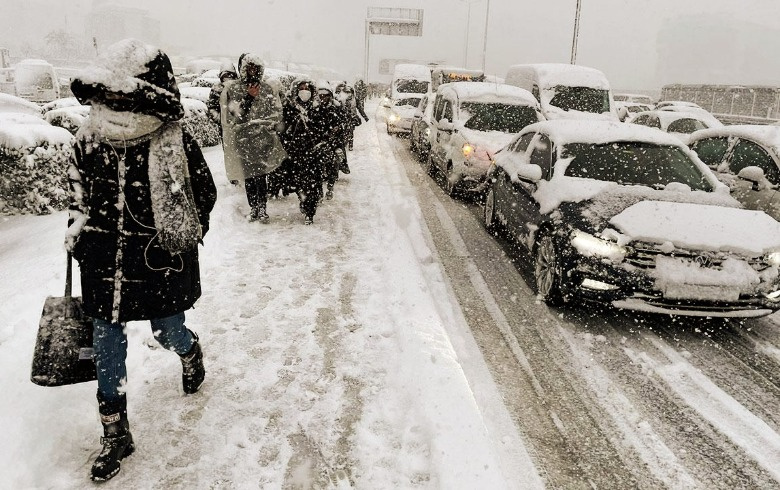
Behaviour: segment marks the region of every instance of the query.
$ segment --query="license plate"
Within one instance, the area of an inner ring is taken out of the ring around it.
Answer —
[[[733,302],[739,300],[739,289],[734,287],[711,285],[672,284],[667,286],[664,291],[664,297],[668,299],[692,300],[721,301]]]

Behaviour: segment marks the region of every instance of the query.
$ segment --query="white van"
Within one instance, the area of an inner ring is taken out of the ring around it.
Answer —
[[[413,94],[428,94],[431,89],[431,70],[427,65],[413,64],[397,64],[394,69],[391,87],[391,99],[395,100],[399,98]]]
[[[540,103],[542,115],[547,119],[597,119],[619,121],[618,116],[608,80],[602,72],[596,69],[577,65],[544,63],[542,64],[526,64],[510,66],[505,79],[506,84],[513,85],[530,91]]]
[[[53,66],[49,63],[43,60],[35,59],[27,59],[19,62],[14,68],[14,79],[15,91],[17,96],[34,102],[43,103],[52,101],[56,99],[60,98],[60,89],[58,77]]]

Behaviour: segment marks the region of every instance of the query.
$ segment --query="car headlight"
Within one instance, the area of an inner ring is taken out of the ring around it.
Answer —
[[[430,128],[426,128],[424,132],[424,134],[426,138],[430,137],[431,132]]]
[[[581,254],[587,256],[595,256],[607,258],[616,261],[622,261],[625,257],[628,251],[626,247],[619,245],[612,241],[606,240],[575,229],[571,236],[571,245]]]
[[[780,266],[780,251],[774,251],[776,252],[771,252],[766,255],[765,254],[764,261],[771,266]]]
[[[398,114],[394,113],[392,113],[389,117],[390,122],[394,123],[400,120],[400,116]]]
[[[465,158],[468,158],[475,152],[476,148],[472,145],[468,143],[465,143],[462,147],[462,152]]]

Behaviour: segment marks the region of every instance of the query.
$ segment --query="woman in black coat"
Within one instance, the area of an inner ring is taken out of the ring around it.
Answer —
[[[109,47],[101,58],[72,82],[71,89],[80,102],[92,105],[89,118],[77,134],[69,176],[71,187],[70,223],[65,244],[80,264],[83,301],[86,314],[94,318],[94,344],[97,368],[99,409],[104,430],[103,447],[92,468],[91,478],[96,481],[111,479],[120,469],[120,461],[135,450],[128,423],[126,395],[121,385],[127,380],[125,322],[149,319],[156,339],[162,346],[179,354],[183,368],[182,380],[185,393],[196,393],[204,379],[203,355],[197,335],[184,326],[184,314],[201,295],[197,246],[208,229],[209,215],[216,201],[216,188],[197,142],[183,130],[179,121],[185,115],[168,57],[158,49],[135,40],[123,40]]]

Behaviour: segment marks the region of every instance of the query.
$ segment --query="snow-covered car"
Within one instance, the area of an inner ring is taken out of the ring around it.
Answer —
[[[494,153],[510,141],[514,135],[528,125],[542,120],[539,104],[530,92],[515,86],[478,82],[456,82],[441,85],[436,92],[432,119],[436,122],[431,126],[431,147],[428,158],[428,174],[435,177],[440,173],[444,176],[445,189],[451,196],[458,190],[481,192]]]
[[[619,119],[624,122],[630,122],[635,115],[639,113],[653,110],[653,105],[638,102],[616,101],[615,104]]]
[[[410,132],[410,150],[415,153],[420,161],[427,161],[431,146],[430,139],[432,122],[434,96],[430,94],[426,94],[421,100],[413,117]]]
[[[421,101],[422,94],[399,94],[398,98],[392,101],[392,105],[388,113],[386,123],[387,134],[406,134],[410,132],[413,117]]]
[[[690,148],[695,151],[700,159],[714,170],[717,177],[729,186],[732,196],[749,209],[761,210],[780,221],[780,197],[777,192],[780,187],[780,127],[760,125],[735,125],[698,131],[692,135],[689,144]]]
[[[41,106],[44,115],[48,112],[52,110],[59,109],[67,107],[74,107],[81,106],[80,102],[74,97],[66,97],[62,98],[56,99]]]
[[[41,106],[25,99],[8,94],[0,93],[0,114],[5,113],[20,113],[32,115],[41,116],[42,112]]]
[[[642,94],[622,93],[616,93],[612,95],[615,102],[628,102],[639,103],[644,105],[653,106],[654,104],[653,98],[647,95]]]
[[[765,212],[743,209],[707,166],[673,136],[637,125],[604,122],[553,120],[527,127],[496,156],[484,209],[484,223],[488,229],[504,228],[514,240],[531,252],[535,281],[540,298],[550,305],[560,305],[569,301],[591,301],[619,308],[677,315],[724,317],[756,317],[770,314],[780,308],[780,224]]]
[[[637,114],[629,121],[630,123],[659,129],[673,135],[686,145],[690,138],[690,134],[696,131],[713,127],[721,127],[722,123],[713,118],[709,118],[699,113],[657,110],[659,111],[648,111]]]
[[[703,108],[701,106],[693,102],[684,101],[676,100],[666,100],[662,101],[659,101],[654,108],[659,110],[665,107],[673,107],[701,109]]]

